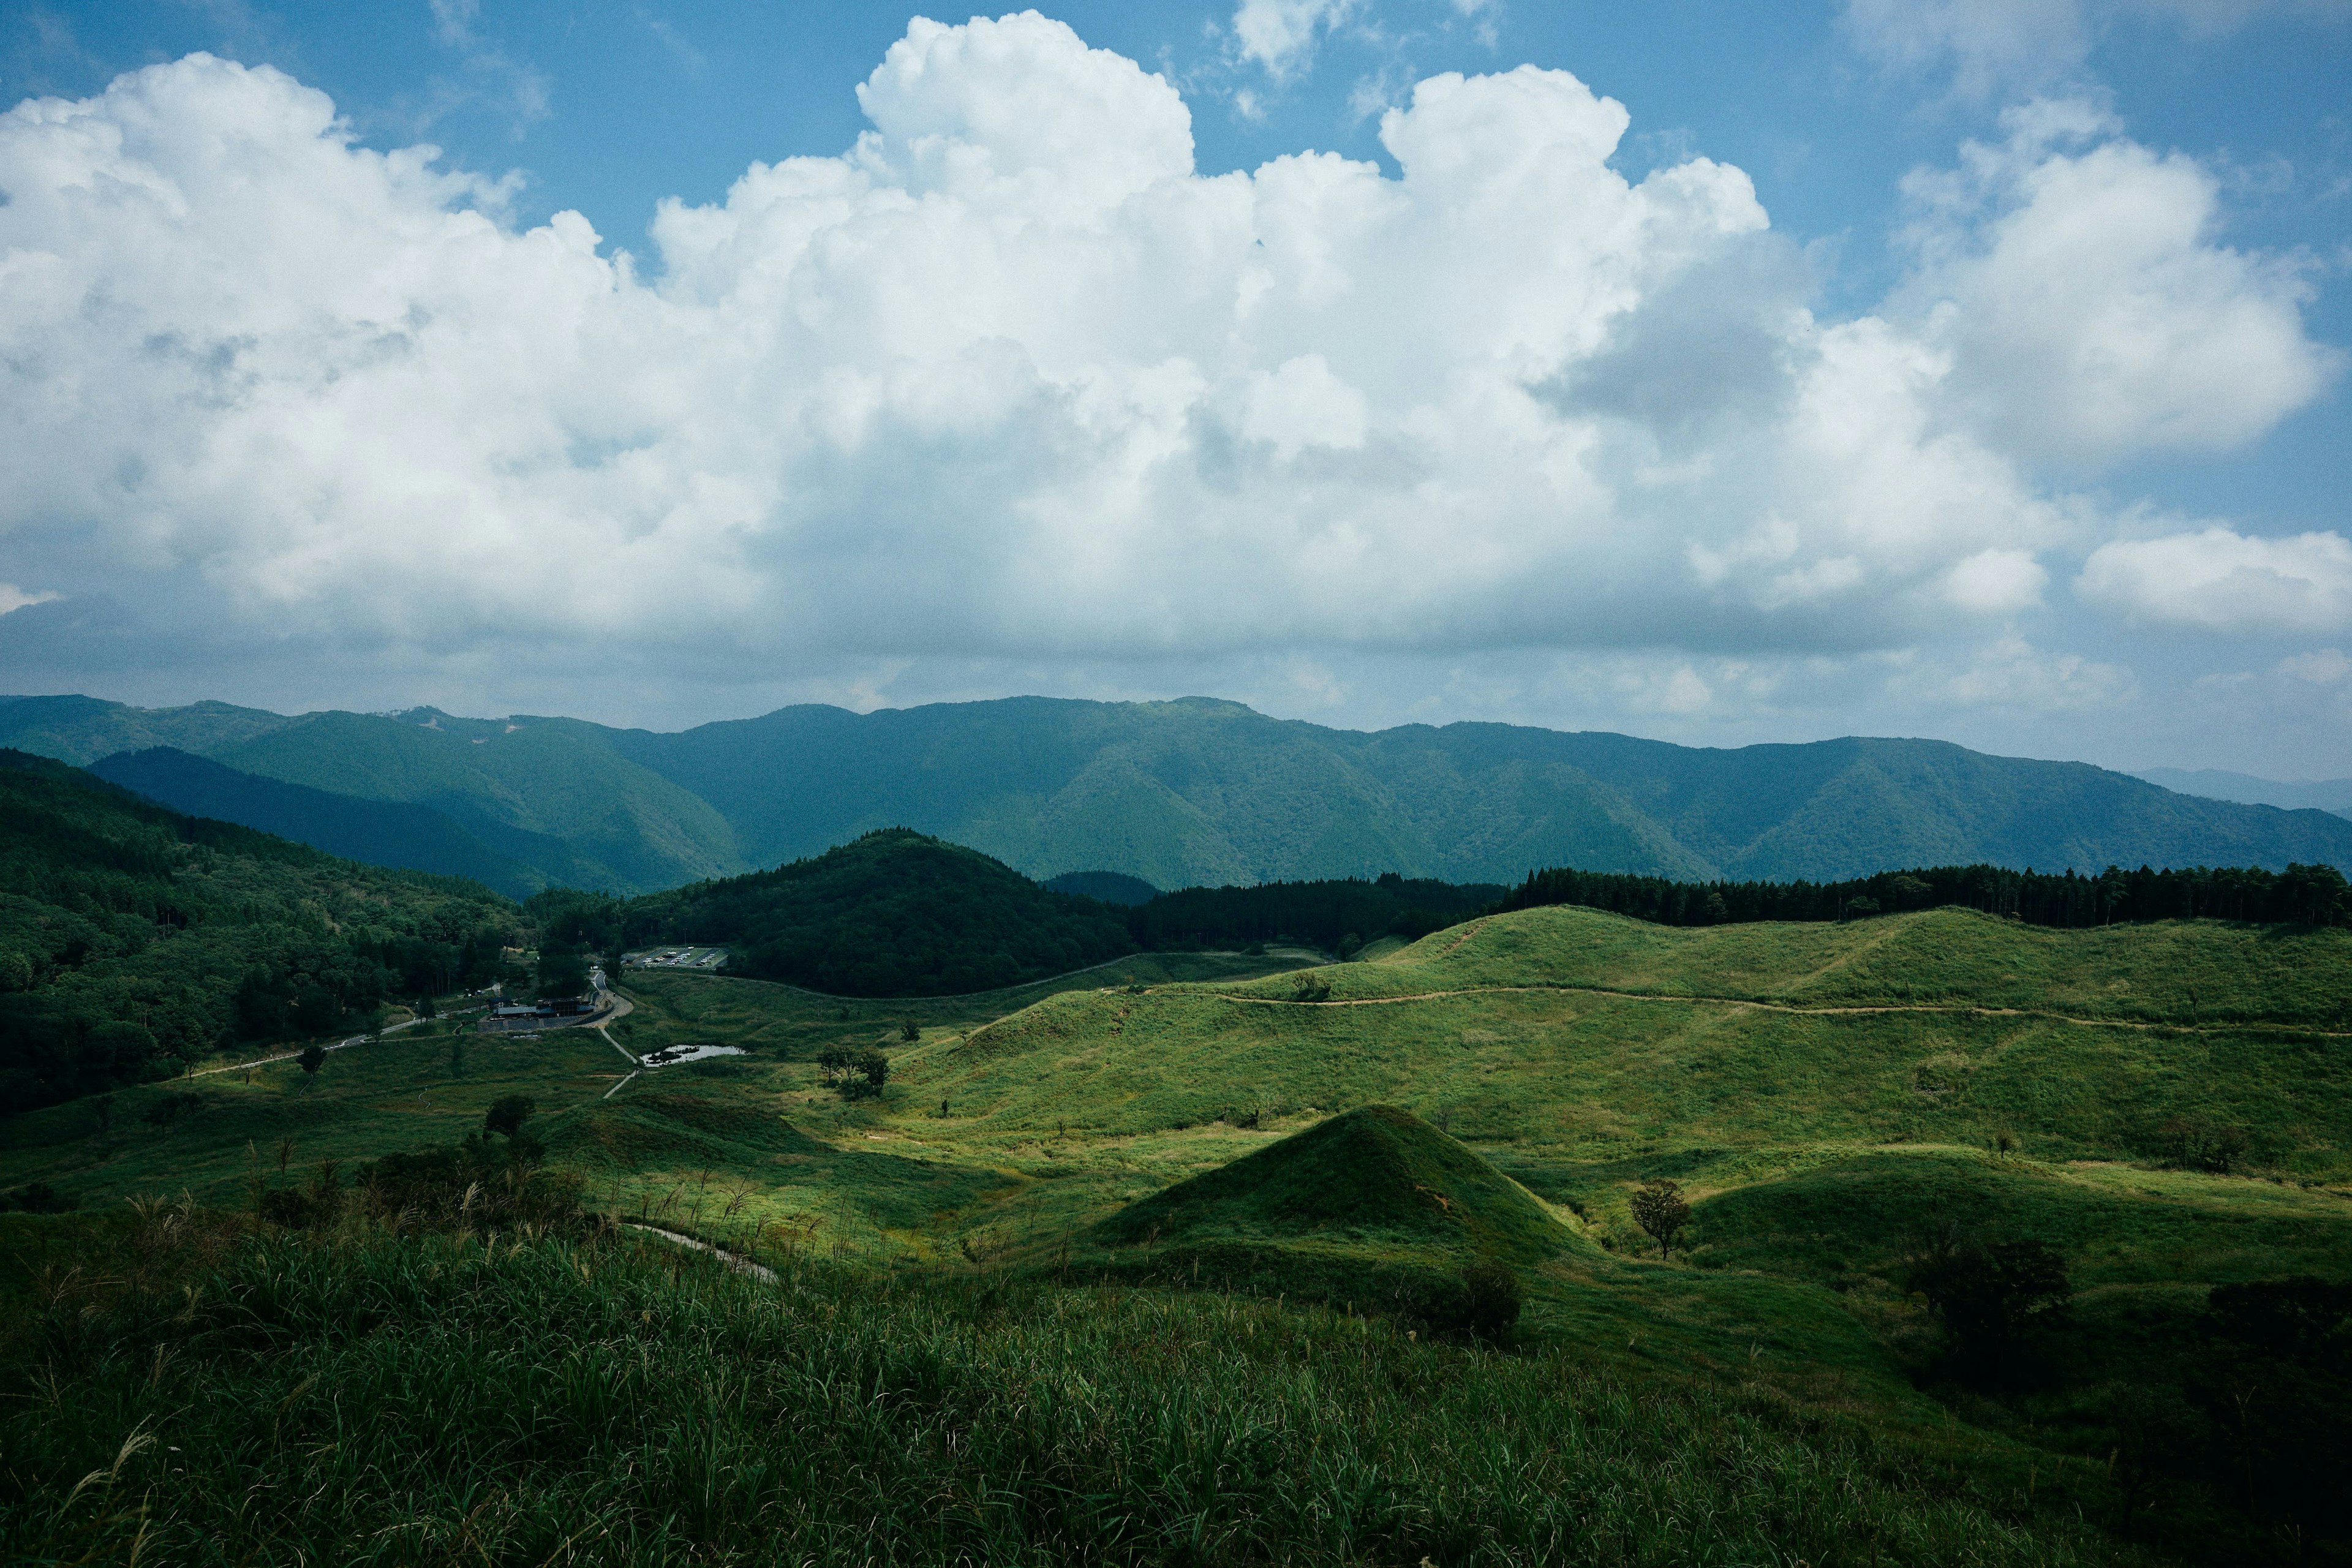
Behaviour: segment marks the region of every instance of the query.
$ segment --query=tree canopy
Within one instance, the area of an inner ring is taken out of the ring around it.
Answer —
[[[393,996],[456,990],[494,975],[516,929],[516,907],[477,883],[358,865],[252,830],[181,815],[144,801],[60,763],[0,751],[0,1111],[16,1110],[169,1074],[221,1047],[327,1034]]]
[[[873,832],[825,854],[763,873],[705,883],[631,901],[624,916],[632,942],[654,941],[723,943],[734,948],[730,973],[787,981],[832,994],[870,996],[945,994],[1011,986],[1089,966],[1133,951],[1126,925],[1116,912],[1092,900],[1050,892],[988,856],[901,828]]]

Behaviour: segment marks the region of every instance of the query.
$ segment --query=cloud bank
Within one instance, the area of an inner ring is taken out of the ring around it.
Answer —
[[[434,150],[361,147],[324,96],[278,72],[198,56],[122,77],[92,100],[26,101],[0,119],[0,528],[14,598],[0,631],[169,649],[307,643],[423,665],[590,648],[681,672],[783,668],[822,658],[1068,660],[1274,658],[1301,647],[1441,658],[1462,649],[1568,649],[1669,660],[1631,682],[1677,708],[1742,682],[1757,658],[1838,658],[1977,637],[1987,676],[1931,681],[1948,700],[2078,703],[2119,683],[2025,648],[2011,625],[2065,582],[2126,616],[2217,628],[2253,624],[2265,582],[2314,629],[2342,624],[2343,539],[2145,541],[2073,487],[2137,453],[2242,447],[2320,393],[2336,365],[2303,331],[2299,277],[2217,238],[2212,176],[2074,107],[2044,104],[1912,187],[1911,276],[1878,312],[1819,320],[1806,265],[1738,168],[1696,157],[1630,183],[1611,165],[1629,113],[1562,70],[1429,78],[1380,127],[1398,170],[1310,153],[1213,177],[1195,169],[1189,110],[1170,83],[1034,13],[950,27],[919,18],[857,92],[872,128],[843,154],[752,165],[718,205],[663,205],[643,259],[606,247],[576,213],[521,230],[502,216],[507,185],[441,167]],[[1338,8],[1265,4],[1267,63]]]

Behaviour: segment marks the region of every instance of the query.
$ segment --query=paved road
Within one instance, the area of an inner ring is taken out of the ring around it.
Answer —
[[[625,1222],[627,1227],[654,1236],[688,1248],[714,1255],[728,1268],[771,1283],[776,1281],[777,1276],[772,1268],[689,1237],[656,1226],[636,1222]]]
[[[383,1036],[409,1028],[427,1020],[413,1018],[392,1026],[375,1034],[362,1034],[323,1046],[321,1049],[328,1052],[338,1051],[371,1043]],[[261,1066],[296,1059],[303,1053],[298,1050],[246,1062],[201,1070],[188,1075],[194,1077],[244,1070]]]

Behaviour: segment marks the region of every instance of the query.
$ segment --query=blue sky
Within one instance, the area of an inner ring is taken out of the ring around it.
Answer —
[[[801,700],[890,703],[1031,690],[1121,697],[1208,691],[1328,723],[1496,718],[1727,743],[1859,731],[1938,734],[1999,751],[2306,776],[2352,772],[2352,559],[2341,479],[2352,438],[2352,7],[2336,0],[1867,0],[1809,6],[1377,0],[1055,6],[1038,26],[915,35],[909,10],[861,4],[312,6],[121,1],[16,5],[0,17],[0,98],[87,105],[65,119],[19,110],[0,162],[0,257],[58,258],[47,312],[0,317],[26,463],[54,466],[0,512],[1,686],[167,700],[555,710],[667,726]],[[1155,322],[1150,295],[1202,278],[1276,301]],[[1372,166],[1317,194],[1278,194],[1261,170],[1314,150]],[[738,181],[788,159],[859,187],[854,215],[799,184]],[[430,183],[350,160],[431,144]],[[208,77],[179,63],[199,51],[283,76]],[[1444,102],[1415,85],[1452,71],[1472,85]],[[103,193],[171,185],[143,208]]]

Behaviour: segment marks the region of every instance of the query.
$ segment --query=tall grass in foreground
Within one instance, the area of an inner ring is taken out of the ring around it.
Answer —
[[[1514,1355],[1422,1344],[1360,1319],[1223,1299],[884,1275],[801,1260],[770,1286],[625,1235],[583,1241],[345,1234],[331,1244],[285,1237],[236,1239],[185,1272],[106,1295],[51,1279],[8,1327],[0,1430],[0,1559],[26,1563],[812,1562],[927,1563],[2071,1563],[2111,1555],[2044,1488],[2038,1519],[2002,1518],[1958,1469],[1729,1392],[1647,1390],[1589,1370],[1572,1352]]]

